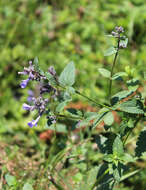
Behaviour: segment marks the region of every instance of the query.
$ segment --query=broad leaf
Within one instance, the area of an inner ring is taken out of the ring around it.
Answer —
[[[35,70],[41,74],[42,75],[44,75],[44,71],[39,67],[39,61],[37,57],[35,57],[34,62],[33,60]]]
[[[25,183],[22,190],[33,190],[33,188],[31,184],[27,183]]]
[[[62,111],[63,111],[63,110],[67,103],[66,102],[62,102],[59,104],[58,105],[56,108],[56,112],[58,112],[58,113]]]
[[[55,124],[56,125],[53,124],[50,126],[47,125],[47,129],[54,130],[52,131],[63,133],[67,133],[68,131],[66,127],[66,125],[62,124],[57,124],[59,123]]]
[[[136,151],[136,156],[141,157],[139,156],[143,156],[141,155],[146,152],[146,127],[140,134],[138,138],[138,140],[136,144],[136,148],[135,153]]]
[[[125,91],[121,91],[114,95],[112,97],[111,101],[112,105],[116,104],[118,102],[123,99],[128,97],[129,96],[134,92],[129,90],[123,90]]]
[[[109,154],[107,155],[106,155],[102,158],[106,161],[109,162],[113,162],[114,156],[113,154]]]
[[[111,47],[105,51],[104,56],[109,56],[114,54],[118,51],[117,50],[115,47]]]
[[[51,85],[56,85],[56,81],[54,77],[55,76],[52,76],[49,72],[45,72],[45,76],[49,81]]]
[[[134,78],[135,79],[132,79],[126,82],[128,86],[128,89],[131,90],[136,91],[139,86],[139,82],[140,83],[138,79]]]
[[[94,124],[93,122],[92,129],[94,129],[102,120],[103,122],[103,118],[105,115],[109,110],[106,108],[102,108],[98,113],[96,118],[95,119]]]
[[[141,102],[141,101],[134,99],[127,101],[120,104],[118,104],[120,105],[116,107],[119,108],[121,111],[133,114],[144,114],[143,105]]]
[[[112,77],[112,80],[121,80],[122,79],[121,76],[127,76],[127,73],[125,72],[117,72],[119,73],[115,73]]]
[[[71,86],[74,84],[75,80],[75,67],[73,62],[72,62],[68,64],[64,69],[61,74],[59,78],[59,83],[64,86],[66,87]]]
[[[9,174],[6,174],[5,177],[5,179],[9,186],[15,186],[17,182],[16,177]]]
[[[113,146],[113,154],[119,157],[123,156],[124,153],[123,144],[119,136],[117,136],[114,141]]]
[[[111,72],[106,69],[102,68],[99,68],[98,70],[102,76],[107,77],[105,78],[110,78],[111,76]]]
[[[113,112],[109,112],[107,113],[106,113],[103,120],[105,124],[106,125],[111,126],[112,125],[114,121],[114,117],[112,113]]]

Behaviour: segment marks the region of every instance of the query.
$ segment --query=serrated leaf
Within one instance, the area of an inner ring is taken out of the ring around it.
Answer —
[[[17,182],[16,177],[9,174],[6,174],[5,177],[5,179],[8,185],[11,186],[15,186]]]
[[[115,47],[111,47],[105,51],[104,56],[109,56],[114,54],[118,51],[117,50]]]
[[[103,158],[103,160],[107,161],[108,162],[113,162],[114,157],[113,154],[107,154],[109,155],[105,155]]]
[[[64,86],[66,87],[71,86],[74,84],[75,80],[75,67],[73,62],[72,62],[68,64],[64,69],[61,74],[59,78],[59,83]]]
[[[136,91],[139,86],[139,82],[140,84],[139,80],[134,78],[135,79],[132,79],[126,82],[128,86],[128,89],[131,90]]]
[[[112,125],[114,121],[114,117],[112,113],[113,112],[109,112],[107,113],[106,113],[103,120],[105,124],[106,125],[111,126]]]
[[[130,162],[134,162],[135,161],[133,157],[129,154],[128,153],[124,153],[124,154],[121,158],[124,162],[124,164],[126,164]]]
[[[136,151],[136,156],[141,157],[139,156],[143,156],[141,155],[146,152],[146,127],[145,130],[142,131],[139,136],[136,144],[136,148],[135,153]]]
[[[120,181],[120,170],[119,172],[118,168],[115,168],[113,171],[113,175],[115,180],[118,182]]]
[[[115,73],[112,77],[112,80],[120,80],[121,78],[121,76],[127,76],[127,73],[125,72],[117,72],[119,73]]]
[[[58,113],[62,111],[63,111],[63,110],[67,103],[65,102],[61,102],[61,104],[60,102],[56,108],[56,112],[58,112]]]
[[[99,68],[98,70],[102,76],[107,77],[105,78],[110,78],[111,76],[111,72],[106,69],[102,68]]]
[[[54,126],[54,124],[50,126],[47,125],[47,129],[48,129],[58,132],[67,133],[68,132],[66,126],[67,125],[61,124],[57,124],[59,123],[55,124]]]
[[[109,110],[106,108],[102,108],[98,113],[96,118],[95,119],[94,124],[93,122],[92,129],[93,129],[102,121],[104,116]]]
[[[123,144],[119,136],[117,136],[114,141],[113,146],[113,154],[119,157],[123,156],[124,153]]]
[[[134,92],[130,90],[123,90],[125,91],[121,91],[112,96],[111,102],[113,106],[114,105],[118,102],[125,98],[126,98],[132,94]]]
[[[36,71],[39,71],[39,62],[38,57],[35,57],[33,63],[34,63],[34,67]]]
[[[31,184],[27,183],[25,183],[22,190],[33,190],[33,188]]]
[[[48,72],[45,72],[45,76],[49,81],[51,85],[56,85],[56,81],[54,77]]]
[[[33,62],[34,66],[34,69],[42,75],[44,75],[44,71],[39,67],[39,62],[38,57],[35,57]]]
[[[84,115],[85,119],[89,121],[90,121],[98,117],[98,114],[95,112],[86,112]]]
[[[134,99],[127,101],[120,104],[119,105],[117,108],[119,108],[121,111],[133,114],[144,114],[143,108],[143,104],[138,100]]]

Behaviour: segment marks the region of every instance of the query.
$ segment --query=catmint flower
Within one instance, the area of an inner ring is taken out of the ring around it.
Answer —
[[[115,28],[115,29],[119,34],[124,32],[124,30],[122,26],[118,27],[117,25]]]
[[[48,70],[49,73],[54,76],[56,75],[56,72],[53,66],[50,66]]]
[[[33,106],[31,106],[25,103],[23,105],[23,109],[26,110],[32,111],[36,108]]]
[[[22,80],[21,85],[20,83],[21,88],[25,88],[27,85],[30,79],[29,77],[28,79],[24,80]]]
[[[28,122],[28,126],[33,127],[33,126],[37,126],[37,124],[41,116],[40,115],[36,118],[37,119],[30,122]]]
[[[28,102],[32,102],[32,100],[34,96],[34,92],[32,90],[28,90],[28,95],[29,95],[27,99]]]

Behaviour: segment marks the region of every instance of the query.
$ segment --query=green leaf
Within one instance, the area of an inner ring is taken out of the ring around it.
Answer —
[[[96,118],[95,119],[94,124],[93,122],[92,129],[94,129],[103,119],[103,118],[105,115],[109,110],[106,108],[102,108],[98,113]]]
[[[115,168],[113,171],[113,175],[115,180],[118,182],[120,181],[120,170],[119,172],[118,168]]]
[[[22,190],[33,190],[33,188],[31,184],[27,183],[25,183]]]
[[[134,99],[121,103],[119,106],[116,107],[119,108],[121,111],[133,114],[144,114],[143,105],[141,101]]]
[[[120,158],[120,159],[124,161],[124,164],[126,164],[130,162],[134,162],[135,160],[134,159],[130,154],[126,153]]]
[[[72,176],[73,181],[78,182],[80,182],[82,180],[83,176],[79,171],[76,175]]]
[[[42,75],[44,75],[44,71],[41,69],[40,69],[39,65],[39,61],[37,57],[35,57],[34,62],[33,60],[35,70],[41,74]]]
[[[64,110],[64,106],[65,107],[67,103],[66,102],[62,102],[59,104],[58,105],[56,108],[56,112],[58,112],[58,113]]]
[[[47,129],[53,130],[57,132],[68,133],[68,131],[66,127],[66,125],[62,124],[60,124],[56,123],[58,124],[53,124],[50,126],[47,125]]]
[[[117,72],[119,73],[115,73],[112,77],[112,80],[120,80],[121,78],[121,76],[127,76],[127,73],[125,72]]]
[[[86,112],[84,115],[85,119],[88,121],[90,121],[98,117],[98,114],[95,112]]]
[[[111,76],[111,72],[106,69],[102,68],[99,68],[98,70],[102,76],[107,77],[105,78],[110,78]]]
[[[136,91],[139,86],[140,83],[138,79],[134,78],[135,79],[132,79],[126,82],[128,86],[128,89],[134,91]]]
[[[9,186],[15,186],[17,183],[16,177],[9,174],[6,174],[5,177],[5,179]]]
[[[129,96],[134,92],[130,90],[123,90],[125,91],[121,91],[114,95],[113,95],[111,100],[112,104],[113,105],[125,98]]]
[[[113,154],[119,157],[123,156],[124,153],[123,144],[119,136],[117,136],[114,141],[113,146]]]
[[[118,51],[117,50],[115,47],[111,47],[105,51],[104,56],[109,56],[114,54]]]
[[[102,158],[106,161],[109,162],[113,162],[114,156],[113,154],[109,154],[107,155],[106,155]]]
[[[64,86],[67,87],[68,86],[72,86],[74,84],[75,80],[75,67],[73,62],[72,62],[68,64],[64,69],[61,74],[59,78],[59,83]]]
[[[45,72],[45,76],[49,81],[51,85],[56,85],[56,81],[54,77],[55,76],[52,76],[49,72]]]
[[[136,146],[136,151],[135,149],[136,156],[140,157],[140,156],[144,155],[142,154],[146,152],[146,128],[144,128],[144,129],[140,134],[137,141]]]
[[[39,71],[39,62],[38,57],[35,57],[33,63],[34,63],[34,67],[36,71]]]
[[[111,126],[112,125],[114,121],[114,117],[112,113],[113,112],[109,112],[107,113],[106,113],[103,120],[105,124],[106,125]]]

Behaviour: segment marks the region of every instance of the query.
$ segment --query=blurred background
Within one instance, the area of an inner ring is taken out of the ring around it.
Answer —
[[[113,39],[109,39],[106,35],[110,33],[117,26],[123,26],[125,30],[125,35],[129,37],[128,49],[121,51],[115,71],[124,71],[128,66],[131,71],[133,76],[137,76],[144,85],[144,71],[146,67],[146,2],[142,0],[80,0],[76,1],[72,0],[1,0],[0,3],[0,142],[13,145],[17,149],[14,145],[26,146],[31,146],[36,145],[36,141],[37,133],[46,130],[46,127],[44,126],[45,120],[35,129],[31,129],[27,126],[27,122],[32,120],[32,115],[25,112],[22,108],[22,104],[27,101],[28,89],[34,89],[33,84],[25,89],[20,89],[20,83],[23,77],[18,75],[18,71],[22,71],[24,66],[27,66],[29,60],[37,56],[42,69],[47,70],[49,66],[53,65],[59,74],[64,67],[69,61],[74,61],[76,68],[76,81],[75,86],[83,93],[97,100],[99,99],[104,102],[106,100],[108,84],[106,80],[101,80],[101,76],[98,72],[98,68],[103,67],[110,69],[113,58],[112,56],[108,57],[103,56],[104,52],[110,45],[114,43]],[[113,90],[113,93],[120,89],[118,82]],[[140,184],[145,182],[141,180],[146,176],[146,171],[141,177]],[[35,137],[31,139],[32,135],[36,135]],[[78,101],[78,96],[75,100]],[[27,138],[30,138],[29,143]]]

